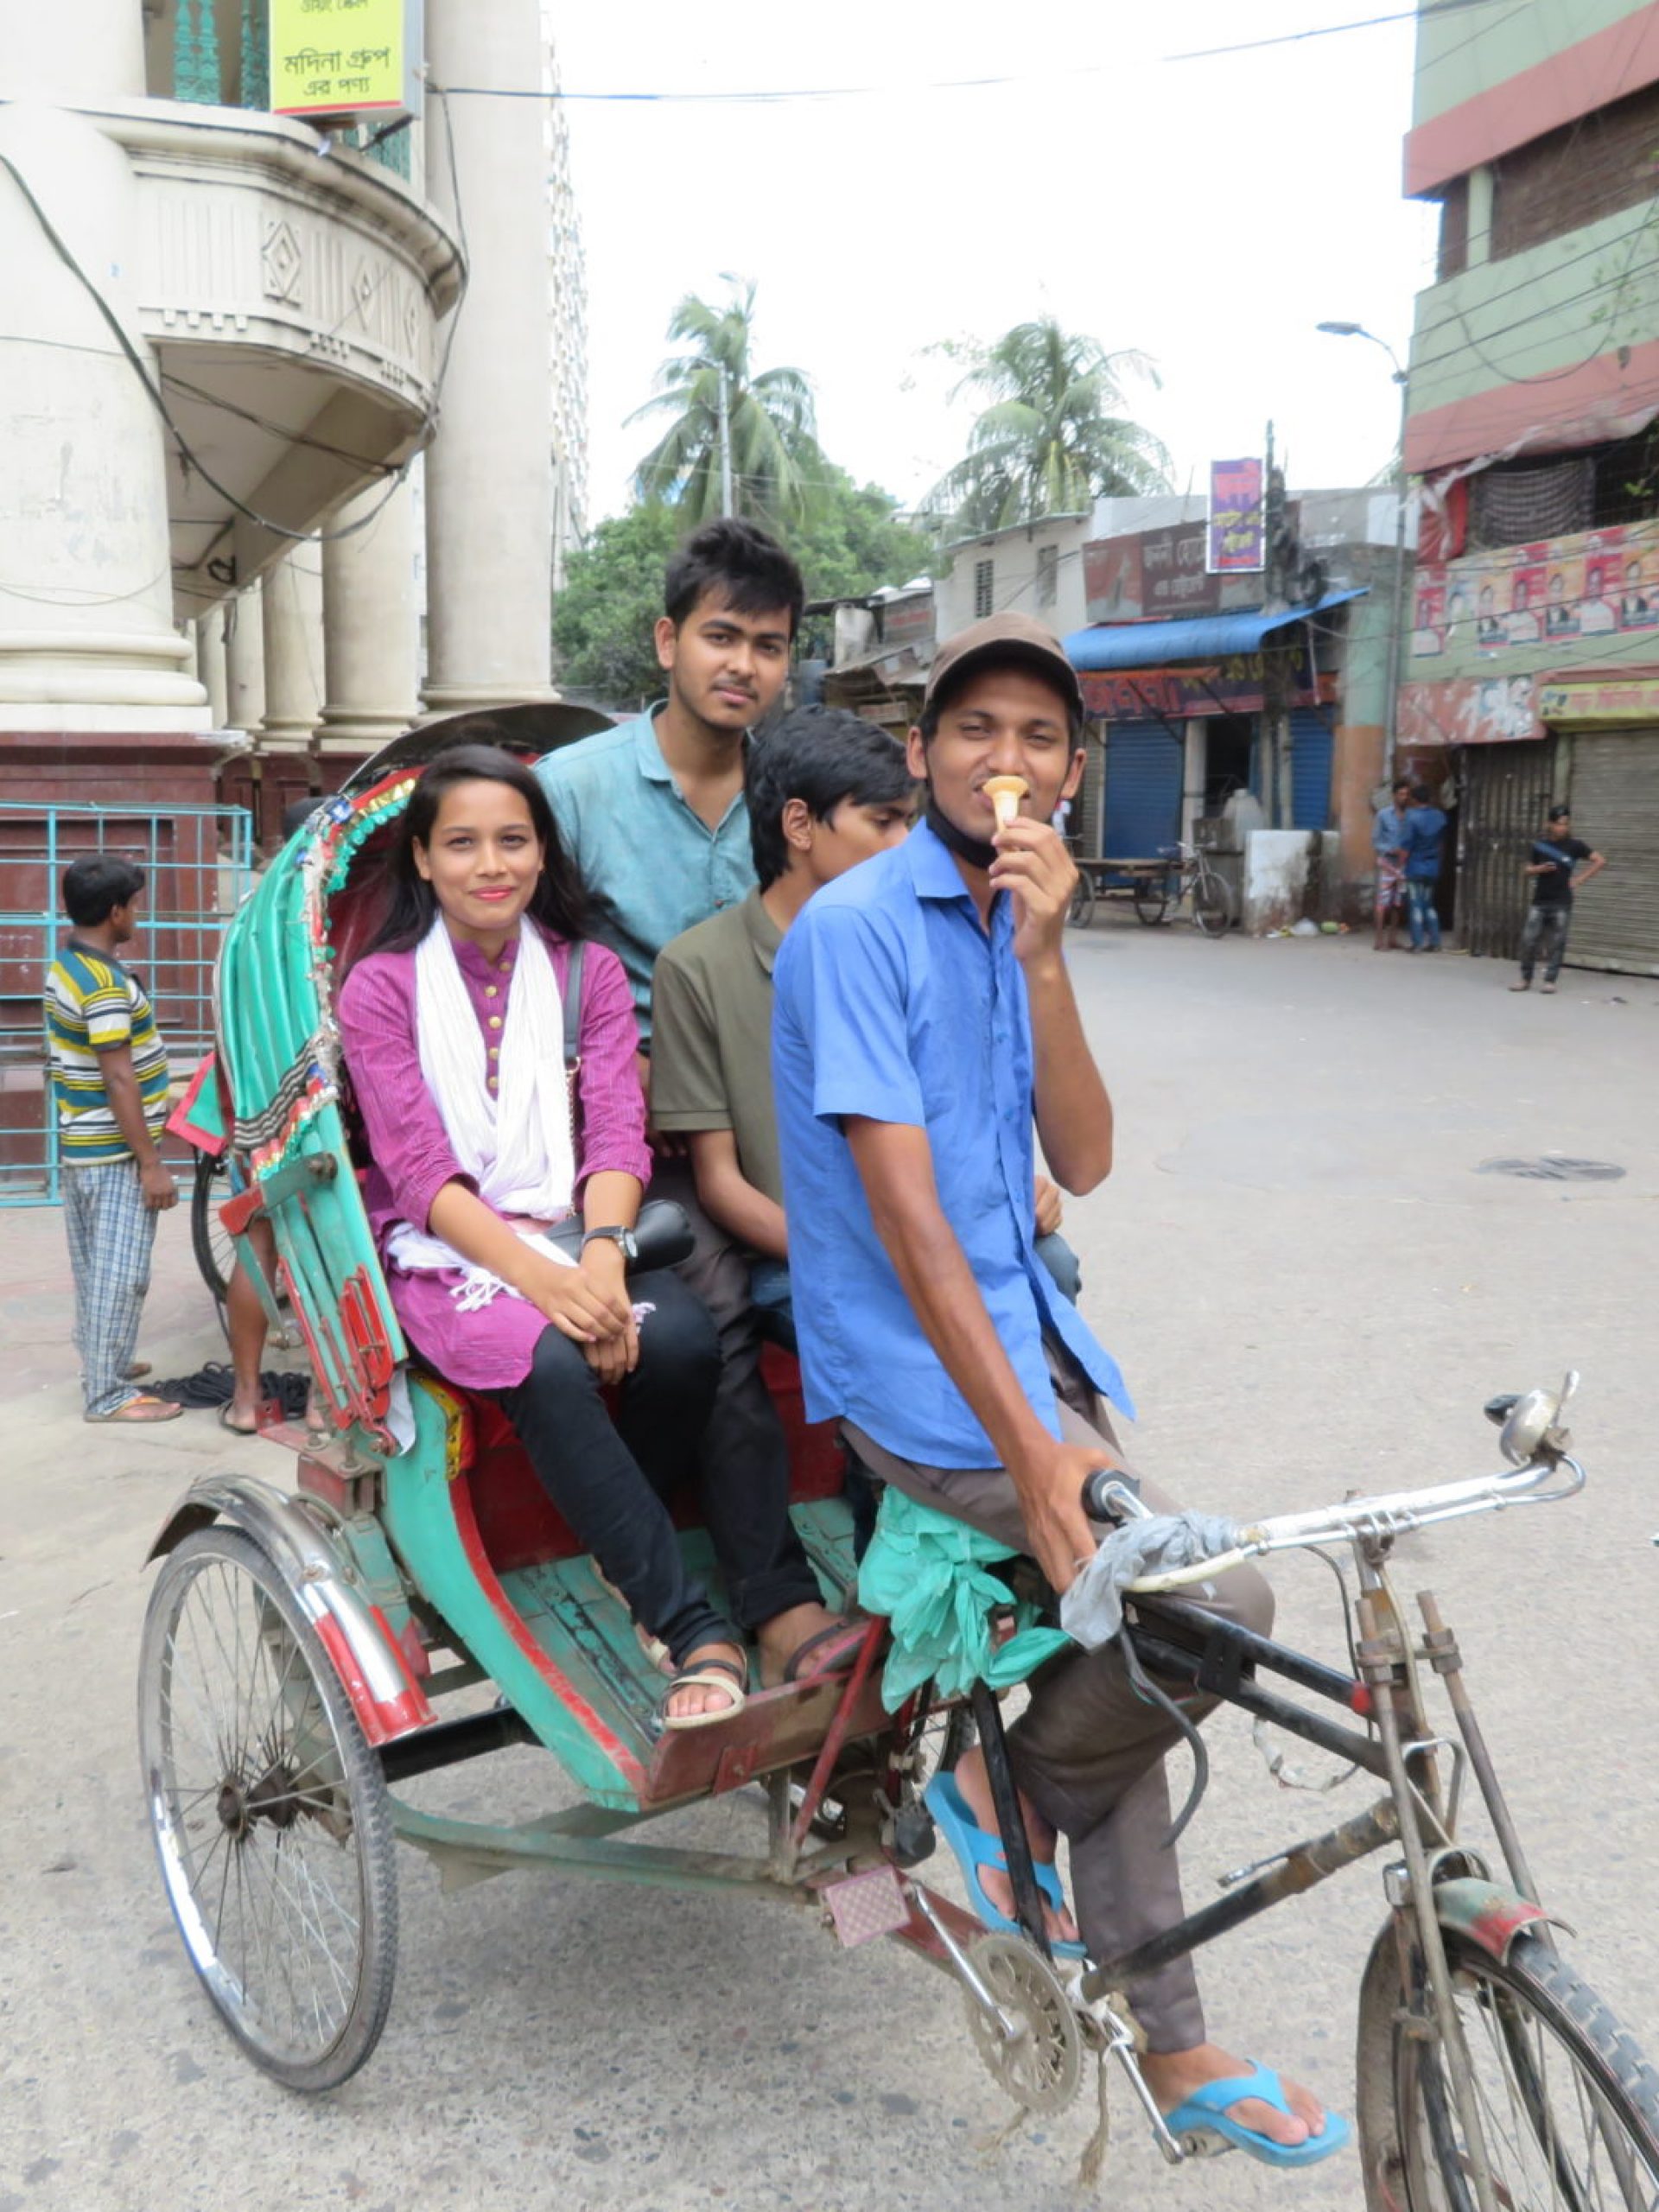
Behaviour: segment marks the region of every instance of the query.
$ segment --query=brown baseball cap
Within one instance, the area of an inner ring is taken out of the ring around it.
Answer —
[[[929,670],[923,701],[924,709],[938,702],[942,693],[957,689],[975,671],[984,665],[1022,664],[1052,683],[1079,720],[1085,712],[1078,677],[1054,632],[1031,616],[1011,611],[988,616],[953,635],[938,649]]]

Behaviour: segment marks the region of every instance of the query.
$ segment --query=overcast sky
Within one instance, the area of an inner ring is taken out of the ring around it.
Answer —
[[[632,0],[631,5],[569,11],[558,50],[569,92],[721,93],[873,86],[852,98],[569,105],[588,281],[590,520],[620,510],[651,429],[623,419],[648,396],[672,307],[688,289],[716,297],[724,270],[759,282],[757,367],[789,363],[814,378],[823,449],[855,476],[914,501],[960,456],[969,407],[945,401],[956,372],[927,349],[943,338],[988,337],[1037,314],[1155,359],[1162,385],[1131,385],[1130,406],[1172,448],[1178,488],[1200,485],[1208,459],[1258,450],[1269,416],[1298,486],[1364,483],[1392,454],[1399,401],[1377,348],[1314,333],[1323,318],[1362,321],[1405,355],[1414,292],[1431,275],[1433,212],[1400,199],[1401,142],[1410,117],[1413,25],[1405,21],[1211,59],[1169,57],[1382,13],[1404,0],[1065,0],[1039,7],[974,0],[898,0],[810,8],[754,0],[700,8],[683,0]],[[988,76],[1014,82],[952,89],[940,81]]]

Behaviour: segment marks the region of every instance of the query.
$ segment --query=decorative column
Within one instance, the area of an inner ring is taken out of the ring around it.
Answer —
[[[137,262],[137,183],[124,152],[88,119],[50,105],[143,96],[143,12],[136,0],[86,0],[67,35],[61,12],[24,0],[0,0],[0,47],[9,105],[0,111],[0,359],[4,364],[5,404],[0,410],[0,571],[16,588],[0,583],[0,728],[14,731],[180,734],[209,725],[204,692],[188,672],[190,643],[174,630],[166,467],[162,432],[149,400],[85,288],[59,257],[41,219],[47,217],[80,266],[92,274],[152,379],[156,362],[139,328],[132,284]]]
[[[445,99],[435,88],[428,95],[425,168],[429,194],[467,245],[468,279],[449,358],[438,435],[426,458],[429,658],[424,703],[436,714],[556,696],[550,683],[552,507],[549,225],[545,117],[539,99]],[[526,0],[428,0],[427,46],[432,84],[476,84],[533,93],[543,86],[541,11]]]
[[[257,582],[226,602],[226,636],[227,702],[226,727],[253,735],[258,733],[265,710],[264,645],[263,619],[263,586]]]
[[[262,588],[265,702],[261,734],[264,749],[308,747],[321,714],[323,671],[321,571],[319,549],[313,541],[298,544],[264,573]]]
[[[321,752],[371,754],[407,728],[417,715],[415,546],[412,493],[407,480],[389,494],[381,482],[334,512],[322,531],[322,607],[326,692],[318,734]]]
[[[222,602],[196,620],[196,677],[207,693],[211,728],[222,729],[228,727],[225,609]]]

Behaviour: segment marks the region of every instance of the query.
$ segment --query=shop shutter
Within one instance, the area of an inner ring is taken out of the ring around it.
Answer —
[[[1573,834],[1607,856],[1607,868],[1575,896],[1567,960],[1573,965],[1659,975],[1659,730],[1642,729],[1573,736],[1569,798],[1573,812]]]
[[[1316,709],[1293,709],[1290,717],[1292,751],[1292,828],[1302,830],[1325,830],[1330,823],[1332,751],[1332,730],[1325,715]]]
[[[1521,932],[1530,896],[1529,883],[1523,872],[1532,840],[1539,835],[1554,792],[1555,741],[1545,740],[1465,747],[1459,753],[1459,872],[1456,893],[1456,921],[1459,944],[1468,953],[1510,960],[1518,956]]]
[[[1175,842],[1179,836],[1184,754],[1183,741],[1160,721],[1113,721],[1108,728],[1103,852],[1105,856],[1122,859],[1154,857],[1160,846]]]

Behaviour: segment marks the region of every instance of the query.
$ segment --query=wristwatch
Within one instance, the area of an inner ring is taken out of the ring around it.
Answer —
[[[614,1243],[628,1264],[635,1262],[639,1255],[637,1242],[632,1228],[617,1225],[588,1228],[583,1234],[581,1249],[584,1253],[588,1244],[597,1240],[604,1240]]]

